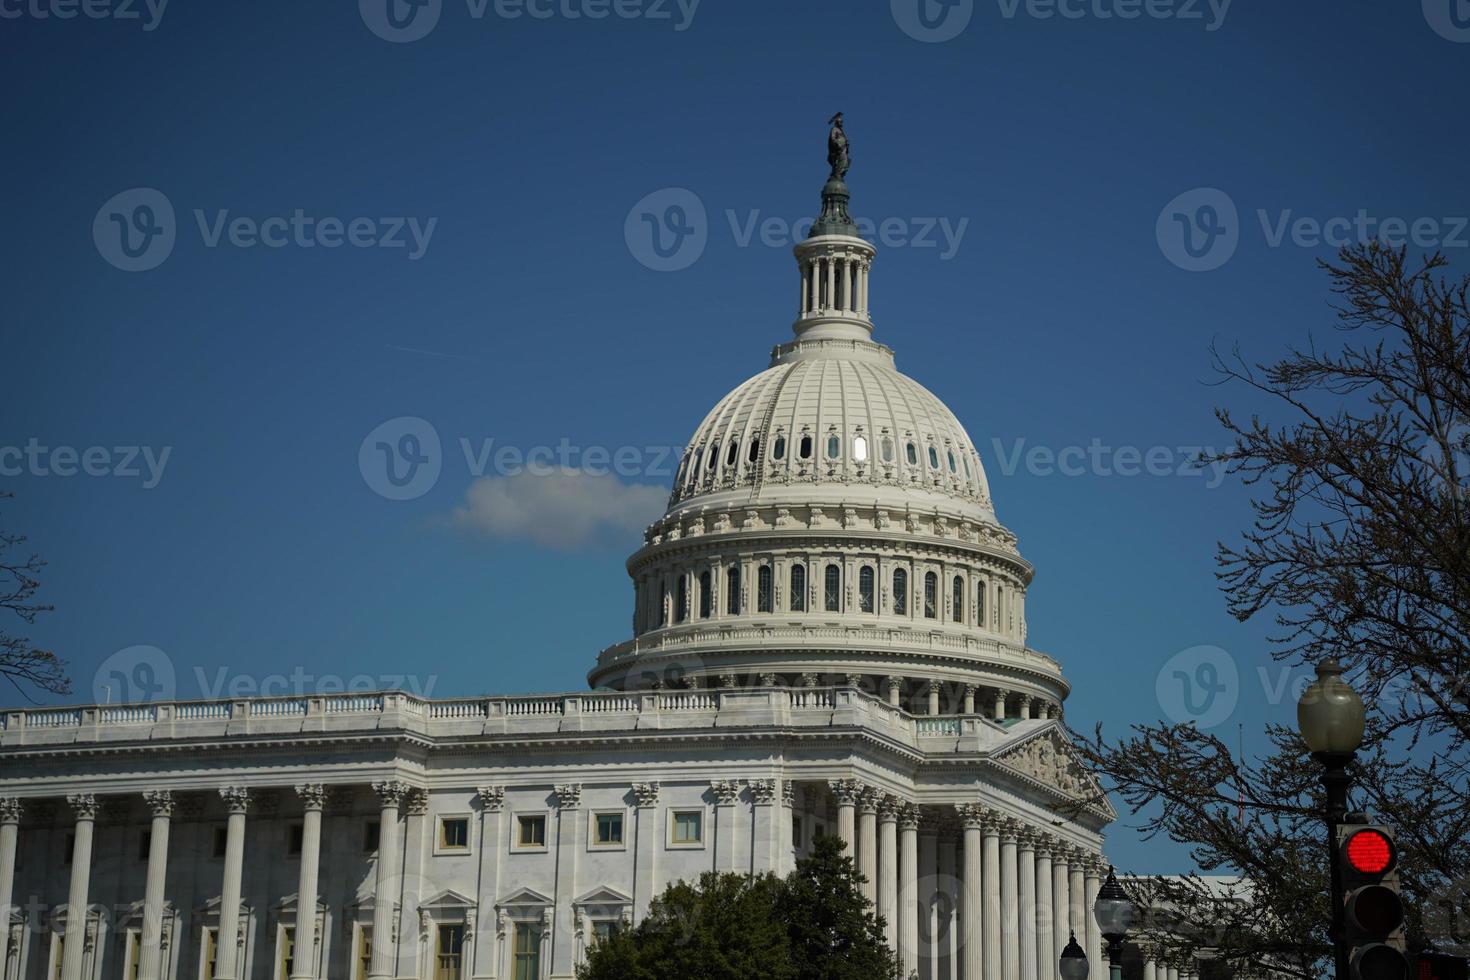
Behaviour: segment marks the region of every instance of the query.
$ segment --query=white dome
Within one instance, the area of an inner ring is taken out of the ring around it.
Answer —
[[[939,507],[980,523],[996,521],[983,465],[968,434],[952,412],[930,390],[894,369],[891,350],[869,341],[802,341],[777,349],[773,366],[739,385],[716,405],[692,436],[674,484],[670,512],[707,502],[704,498],[733,491],[765,501],[783,496],[824,497],[831,503],[850,498],[885,498],[890,507],[899,500],[921,508]]]

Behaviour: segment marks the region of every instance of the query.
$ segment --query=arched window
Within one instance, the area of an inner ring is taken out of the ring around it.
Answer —
[[[758,612],[772,613],[772,575],[771,566],[762,564],[758,570]]]
[[[719,442],[717,441],[711,446],[708,458],[708,468],[713,470],[718,462],[719,450]]]
[[[968,454],[962,451],[961,459],[962,459],[963,466],[966,479],[971,479],[971,471],[968,460]]]
[[[841,599],[841,576],[839,567],[835,564],[830,564],[826,566],[824,578],[824,606],[826,611],[840,611]]]
[[[907,615],[908,583],[908,575],[905,569],[899,568],[894,570],[893,577],[893,610],[896,615]]]
[[[731,565],[727,571],[727,614],[737,616],[740,612],[741,571],[739,565]]]
[[[664,627],[668,625],[668,607],[667,586],[666,582],[661,582],[659,590],[659,603],[657,621],[659,627]]]
[[[784,436],[777,436],[774,443],[773,450],[773,459],[778,461],[784,459],[786,448],[786,441]]]
[[[866,565],[861,568],[859,578],[859,611],[866,613],[871,613],[875,610],[874,593],[874,571],[872,567]]]
[[[894,458],[894,447],[891,438],[883,437],[881,448],[883,462],[892,462]]]
[[[928,448],[928,456],[930,467],[935,470],[939,469],[940,465],[937,451],[935,447],[931,445]]]
[[[706,619],[712,615],[712,577],[710,571],[704,571],[700,576],[699,618]]]
[[[856,462],[865,462],[868,457],[868,453],[866,439],[860,435],[853,438],[853,457]]]
[[[957,462],[953,450],[947,450],[947,456],[950,473],[957,473]]]
[[[680,624],[687,619],[688,611],[688,576],[680,573],[676,588],[675,621]]]
[[[790,610],[795,611],[804,611],[806,607],[806,574],[804,565],[796,564],[791,567],[790,574]]]
[[[976,596],[977,602],[976,601],[975,621],[978,626],[982,628],[986,627],[986,612],[987,608],[986,595],[988,587],[987,583],[982,581],[977,588]]]
[[[691,468],[691,475],[696,478],[702,461],[704,451],[704,447],[698,447],[695,451]]]
[[[726,456],[726,466],[733,466],[737,458],[738,444],[738,440],[732,440],[729,445]]]
[[[758,462],[760,451],[760,441],[759,437],[753,437],[750,443],[747,458],[748,462],[753,463]]]
[[[931,571],[926,573],[924,579],[924,603],[923,610],[925,618],[937,619],[937,574]]]
[[[833,434],[828,436],[827,445],[827,455],[829,459],[836,459],[840,456],[841,444],[840,436]]]
[[[812,439],[810,435],[802,435],[799,446],[799,455],[801,459],[807,459],[811,458],[813,446],[812,445]]]
[[[918,457],[916,447],[913,442],[906,443],[906,454],[907,462],[911,465],[918,465]]]
[[[952,587],[952,618],[954,622],[964,622],[965,593],[963,577],[956,575],[953,580]]]
[[[993,617],[994,627],[998,632],[1001,625],[1001,610],[1005,604],[1005,596],[1003,586],[996,586],[996,603]]]

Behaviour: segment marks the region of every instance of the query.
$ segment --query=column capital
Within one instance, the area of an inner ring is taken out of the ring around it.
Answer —
[[[829,781],[829,787],[839,805],[855,806],[858,802],[864,785],[857,780],[850,779],[834,779]]]
[[[477,791],[477,799],[483,812],[500,812],[504,809],[505,795],[505,787],[496,785],[494,786],[482,786]]]
[[[10,796],[0,796],[0,824],[18,824],[24,814],[25,802],[22,798]]]
[[[862,785],[857,798],[859,813],[876,815],[879,809],[882,795],[875,787],[868,785]]]
[[[228,786],[219,788],[219,793],[224,802],[228,812],[232,814],[245,814],[253,802],[248,787]]]
[[[172,792],[168,790],[145,791],[142,795],[144,802],[154,817],[172,817],[175,809],[175,802]]]
[[[305,810],[309,812],[315,811],[320,812],[325,808],[328,794],[326,788],[323,784],[317,783],[315,784],[299,784],[294,787],[295,792],[302,803]]]
[[[1017,826],[1017,836],[1018,848],[1023,851],[1036,851],[1038,832],[1031,826],[1018,821]]]
[[[1091,852],[1084,852],[1083,865],[1086,877],[1102,879],[1108,866],[1108,862],[1099,854]]]
[[[787,779],[781,780],[781,802],[783,807],[794,808],[796,804],[796,786],[793,780]]]
[[[581,793],[582,787],[580,783],[555,786],[553,791],[556,798],[558,809],[578,809],[581,804]]]
[[[905,801],[892,794],[883,794],[879,802],[878,813],[880,822],[898,822],[900,810]]]
[[[69,794],[66,798],[78,821],[92,821],[96,819],[100,806],[94,795],[89,793]]]
[[[911,802],[905,801],[898,806],[898,821],[901,828],[905,830],[912,830],[917,831],[920,821],[920,811],[917,805]]]
[[[1003,843],[1018,844],[1023,830],[1023,824],[1018,820],[1011,817],[1001,817],[998,822],[999,833]]]
[[[410,785],[400,780],[384,780],[371,782],[371,788],[378,797],[381,806],[397,808],[401,806],[404,800],[411,791]]]
[[[1033,831],[1034,847],[1038,859],[1044,858],[1045,860],[1050,861],[1057,848],[1057,840],[1051,835],[1038,829]]]
[[[754,805],[771,805],[775,803],[777,794],[778,782],[773,778],[768,779],[759,779],[748,781]]]
[[[955,806],[956,811],[963,826],[966,830],[977,829],[982,829],[987,821],[988,808],[978,803],[962,803]]]
[[[632,791],[635,797],[635,803],[638,808],[651,808],[657,806],[660,798],[660,784],[656,781],[651,782],[637,783],[632,784]]]
[[[737,803],[741,787],[740,783],[735,780],[713,780],[711,784],[711,789],[715,796],[717,805],[724,806],[730,806]]]
[[[406,810],[409,815],[416,816],[422,816],[427,815],[429,807],[428,791],[420,787],[415,787],[409,790],[407,797]]]
[[[1066,865],[1070,867],[1074,851],[1074,847],[1068,842],[1059,838],[1053,844],[1052,848],[1053,866]]]

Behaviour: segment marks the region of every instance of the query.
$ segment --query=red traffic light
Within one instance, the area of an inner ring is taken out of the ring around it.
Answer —
[[[1390,869],[1394,862],[1394,851],[1392,843],[1386,835],[1376,829],[1365,829],[1355,832],[1347,841],[1344,850],[1349,864],[1353,870],[1363,874],[1380,874]]]

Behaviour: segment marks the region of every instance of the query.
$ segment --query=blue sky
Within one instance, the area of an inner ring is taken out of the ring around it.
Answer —
[[[797,289],[790,228],[813,214],[825,169],[825,119],[842,109],[853,144],[853,209],[881,232],[871,291],[879,340],[958,413],[985,458],[999,513],[1039,571],[1028,600],[1032,644],[1059,657],[1075,687],[1068,720],[1111,729],[1192,709],[1226,737],[1293,717],[1292,674],[1270,664],[1265,624],[1233,622],[1214,586],[1213,548],[1250,518],[1241,488],[1178,472],[1194,447],[1220,444],[1213,406],[1257,407],[1246,391],[1209,386],[1212,340],[1261,360],[1332,326],[1318,261],[1335,251],[1321,235],[1405,234],[1444,244],[1456,271],[1466,267],[1463,92],[1470,54],[1470,11],[1442,2],[1044,2],[866,3],[442,0],[395,33],[377,3],[106,3],[69,19],[53,0],[0,0],[4,118],[5,385],[0,390],[0,487],[17,493],[2,514],[49,562],[42,597],[59,607],[33,634],[70,660],[80,700],[145,664],[178,696],[371,678],[444,695],[579,688],[597,650],[629,634],[631,589],[621,566],[672,475],[668,459],[722,393],[765,366],[770,346],[787,338]],[[480,459],[562,445],[623,450],[625,477],[547,495],[512,483],[467,499]],[[358,450],[380,423],[408,417],[428,425],[388,433],[438,437],[437,476],[390,500],[365,479]],[[1126,818],[1110,835],[1114,859],[1140,872],[1187,868],[1182,846],[1139,843]],[[693,233],[667,261],[639,236],[641,215],[676,203]],[[598,520],[572,526],[561,515],[590,501]],[[1222,691],[1185,691],[1174,672]]]

